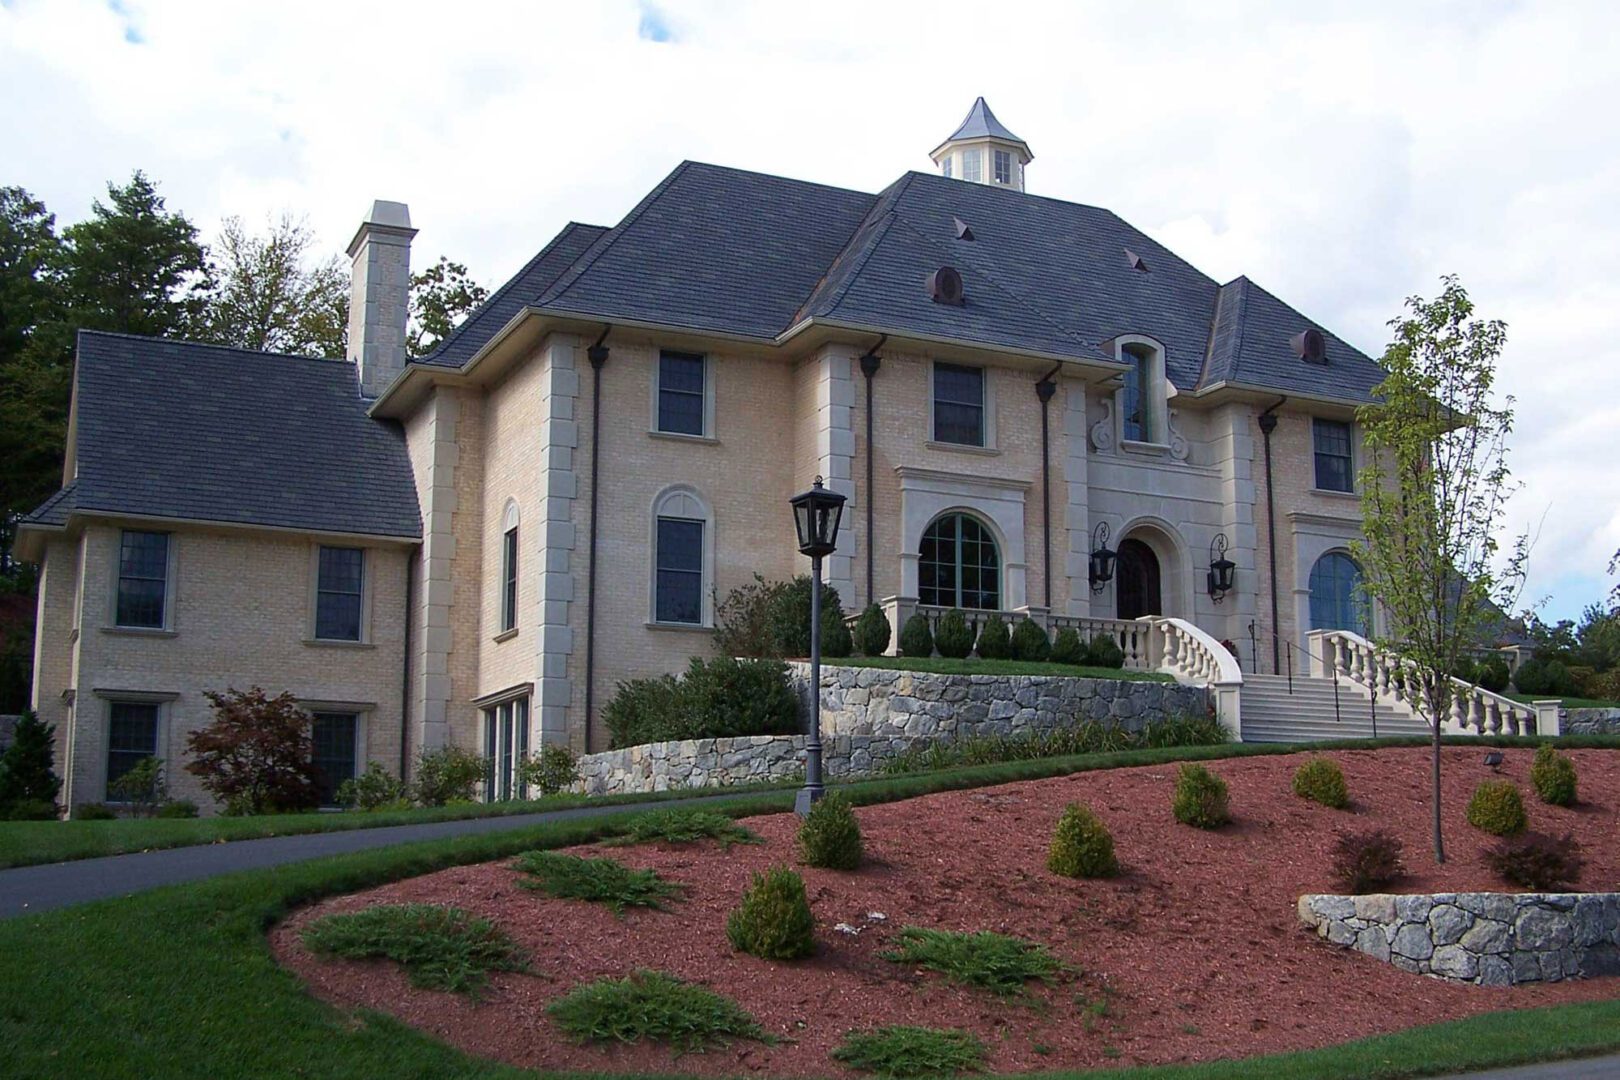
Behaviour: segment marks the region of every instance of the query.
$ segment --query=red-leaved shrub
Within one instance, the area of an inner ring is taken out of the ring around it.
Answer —
[[[1405,868],[1401,859],[1404,843],[1386,829],[1375,829],[1365,832],[1341,834],[1335,844],[1333,872],[1346,893],[1363,894],[1393,883],[1405,875]]]
[[[229,689],[225,693],[205,692],[216,716],[210,726],[187,735],[187,746],[192,759],[185,766],[223,806],[226,814],[241,815],[286,812],[313,809],[319,804],[318,774],[314,764],[311,733],[312,717],[298,706],[296,699],[286,691],[272,699],[257,685],[245,692]]]
[[[1486,859],[1495,871],[1514,884],[1535,891],[1569,891],[1578,883],[1584,863],[1578,843],[1568,831],[1560,838],[1541,833],[1531,832],[1518,837],[1504,840],[1486,852]]]

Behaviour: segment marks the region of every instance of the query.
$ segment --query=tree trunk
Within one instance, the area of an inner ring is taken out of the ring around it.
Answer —
[[[1433,843],[1435,862],[1439,864],[1445,863],[1445,856],[1442,831],[1441,798],[1441,741],[1442,719],[1440,715],[1438,703],[1439,694],[1431,692],[1429,696],[1433,738],[1432,745],[1432,781]]]

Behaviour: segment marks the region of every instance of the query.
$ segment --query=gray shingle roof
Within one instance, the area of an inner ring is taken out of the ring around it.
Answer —
[[[998,121],[982,96],[976,99],[967,116],[959,127],[941,143],[940,148],[952,141],[977,138],[996,138],[1020,144],[1033,160],[1026,142],[1014,134]]]
[[[405,538],[420,538],[420,515],[402,431],[396,423],[368,417],[352,363],[264,353],[135,336],[83,331],[78,336],[76,379],[77,479],[28,517],[33,524],[62,524],[70,510],[89,511]]]

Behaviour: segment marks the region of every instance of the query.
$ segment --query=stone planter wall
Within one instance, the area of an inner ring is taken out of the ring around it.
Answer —
[[[1408,971],[1456,981],[1489,985],[1506,985],[1620,974],[1620,893],[1562,894],[1445,893],[1428,895],[1304,895],[1297,902],[1300,920],[1328,942],[1355,949]]]
[[[1581,708],[1565,710],[1560,729],[1560,734],[1601,735],[1620,734],[1620,708]]]

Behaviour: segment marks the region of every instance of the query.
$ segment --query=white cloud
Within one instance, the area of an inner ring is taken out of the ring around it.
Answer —
[[[372,197],[410,201],[423,260],[450,253],[492,284],[514,270],[568,219],[612,224],[681,158],[697,158],[874,191],[915,167],[980,93],[1035,149],[1031,190],[1113,209],[1222,280],[1244,272],[1374,354],[1405,295],[1435,293],[1440,273],[1459,272],[1484,313],[1511,325],[1500,383],[1519,398],[1517,526],[1544,518],[1529,595],[1555,594],[1550,612],[1568,615],[1594,597],[1620,536],[1620,472],[1610,464],[1620,422],[1620,145],[1611,113],[1620,96],[1620,10],[1607,3],[1109,4],[782,4],[652,2],[368,5],[5,0],[0,14],[0,144],[9,148],[2,182],[26,185],[67,222],[82,216],[105,182],[143,167],[206,232],[231,213],[252,221],[293,208],[338,252]]]

